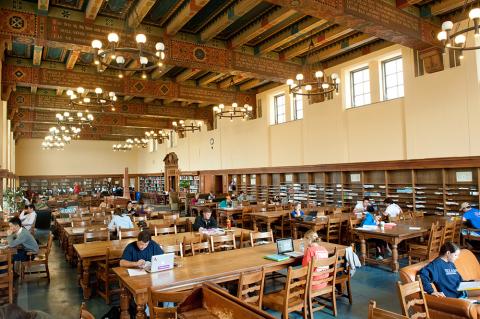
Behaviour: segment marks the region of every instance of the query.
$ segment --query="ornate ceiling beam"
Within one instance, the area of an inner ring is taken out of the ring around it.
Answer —
[[[259,57],[252,54],[240,52],[219,47],[199,44],[192,40],[181,40],[174,38],[166,38],[162,39],[148,33],[149,43],[154,43],[158,40],[163,40],[166,47],[166,54],[165,65],[174,65],[189,68],[194,68],[221,73],[243,74],[247,76],[279,82],[283,82],[293,74],[299,73],[301,67],[299,63],[283,62],[277,58],[269,58]],[[100,34],[106,35],[113,31],[122,32],[120,30],[95,24],[87,25],[83,22],[49,17],[37,17],[33,14],[8,10],[0,8],[0,15],[8,16],[14,14],[20,18],[26,26],[25,30],[21,32],[7,24],[2,25],[4,36],[17,42],[42,45],[54,48],[62,48],[70,50],[79,50],[83,52],[92,52],[90,45],[91,41]],[[239,3],[246,1],[258,2],[258,0],[243,0]],[[72,30],[75,30],[75,35],[72,35]]]
[[[174,35],[196,14],[211,0],[188,0],[183,6],[170,21],[166,27],[166,34],[170,36]]]
[[[132,77],[126,77],[119,79],[116,75],[89,73],[92,70],[87,69],[83,72],[71,71],[67,71],[63,69],[52,69],[46,68],[46,63],[40,67],[34,67],[22,65],[5,64],[2,70],[2,82],[4,85],[23,86],[29,86],[36,85],[43,87],[55,89],[60,87],[66,89],[82,86],[87,88],[92,87],[100,87],[105,91],[112,91],[121,96],[149,97],[163,99],[172,99],[187,100],[193,102],[205,102],[214,104],[219,103],[232,103],[234,98],[240,99],[242,103],[247,103],[254,106],[256,96],[252,93],[240,93],[236,94],[231,91],[192,86],[175,83],[171,81],[154,80],[144,80],[140,78]],[[55,65],[48,64],[48,68]],[[15,58],[14,61],[19,62]]]
[[[250,90],[254,88],[262,85],[268,83],[268,81],[264,80],[257,79],[253,79],[253,80],[248,81],[240,85],[240,89],[243,90]]]
[[[49,6],[49,0],[38,0],[38,13],[41,15],[46,15],[48,14]]]
[[[85,11],[85,20],[89,22],[93,22],[96,18],[99,11],[103,4],[104,0],[89,0]]]
[[[200,34],[200,39],[203,43],[212,39],[235,21],[261,2],[258,0],[239,0],[229,7],[226,11],[216,18],[208,25],[205,28]]]
[[[288,48],[281,52],[281,57],[286,60],[287,60],[305,53],[309,50],[311,41],[313,42],[314,48],[317,48],[328,43],[336,40],[354,31],[349,28],[340,26],[327,29],[318,34],[313,36],[312,38],[308,38],[293,46]]]
[[[43,46],[36,45],[34,46],[33,55],[33,62],[32,62],[34,66],[40,66],[42,61],[42,58]]]
[[[231,84],[236,85],[249,79],[249,77],[245,77],[241,75],[239,75],[235,76],[229,77],[224,80],[223,80],[218,83],[218,87],[222,89],[226,89],[232,86],[233,85]]]
[[[455,9],[460,8],[464,5],[465,1],[466,0],[442,0],[444,1],[435,2],[430,5],[430,14],[434,16],[444,14]],[[474,2],[473,0],[469,0],[468,3]]]
[[[137,0],[136,3],[131,10],[127,19],[128,26],[131,28],[136,28],[140,25],[144,18],[150,10],[155,4],[157,0]]]
[[[397,8],[402,9],[406,8],[413,5],[417,4],[423,1],[424,0],[396,0],[396,4]]]
[[[325,49],[313,54],[307,61],[307,64],[313,64],[328,59],[332,58],[334,56],[339,54],[367,44],[378,39],[376,37],[366,34],[359,34],[354,37],[350,37],[339,43],[335,43],[334,45],[329,46]]]
[[[161,77],[174,67],[175,66],[169,65],[163,67],[155,69],[150,75],[151,79],[154,80],[160,79]]]
[[[194,69],[188,68],[175,77],[175,82],[177,82],[177,83],[185,81],[198,74],[203,71],[199,69]]]
[[[441,46],[436,37],[439,27],[424,19],[417,17],[397,8],[393,5],[384,1],[362,0],[349,1],[343,0],[331,0],[327,1],[309,0],[298,1],[284,0],[265,0],[271,3],[285,7],[294,9],[301,13],[322,19],[325,19],[344,26],[396,43],[415,49],[424,49],[433,46]]]
[[[235,36],[229,41],[229,48],[237,48],[248,42],[256,37],[260,35],[269,29],[281,23],[290,17],[297,13],[297,11],[292,9],[284,8],[277,8],[277,9],[263,17],[259,20],[250,25]]]
[[[211,72],[211,73],[205,76],[198,80],[198,84],[201,86],[207,86],[208,84],[217,80],[224,76],[226,74],[220,73]]]
[[[294,40],[313,31],[330,25],[328,21],[311,17],[307,17],[307,18],[296,24],[274,35],[266,41],[255,47],[255,53],[260,55],[265,54],[274,50],[280,47],[285,44],[289,43]]]
[[[80,53],[80,51],[78,50],[71,50],[68,58],[66,64],[66,69],[68,70],[72,70],[74,67],[79,57]]]
[[[379,40],[367,45],[360,48],[354,49],[344,54],[341,54],[337,56],[332,57],[332,58],[322,62],[323,68],[330,68],[339,64],[344,63],[371,53],[394,45],[393,43],[383,40],[379,39]]]

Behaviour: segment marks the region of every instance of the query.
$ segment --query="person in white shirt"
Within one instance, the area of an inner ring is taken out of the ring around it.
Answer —
[[[392,217],[396,217],[402,214],[402,210],[398,204],[394,203],[392,199],[387,197],[388,198],[385,198],[384,202],[387,206],[383,214],[385,216]]]
[[[113,217],[108,226],[109,230],[114,230],[118,228],[123,229],[129,229],[134,228],[133,222],[132,221],[129,216],[125,213],[123,209],[119,208],[115,208]]]
[[[30,230],[35,224],[37,214],[36,214],[35,210],[35,206],[32,204],[28,205],[26,205],[25,208],[19,216],[20,219],[23,227],[28,230]]]
[[[370,197],[364,197],[362,202],[358,201],[355,207],[354,208],[353,213],[362,213],[366,211],[368,206],[370,205],[369,198]]]

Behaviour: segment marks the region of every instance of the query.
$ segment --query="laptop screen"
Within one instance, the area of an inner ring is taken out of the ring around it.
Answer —
[[[277,248],[278,254],[282,254],[294,251],[293,241],[292,238],[286,238],[284,239],[278,239],[277,242]]]

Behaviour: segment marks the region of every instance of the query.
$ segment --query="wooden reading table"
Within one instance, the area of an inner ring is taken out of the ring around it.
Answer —
[[[317,232],[327,227],[328,222],[329,218],[341,218],[342,222],[347,221],[350,217],[355,216],[349,213],[341,213],[341,214],[317,216],[315,220],[306,221],[300,218],[291,218],[290,221],[293,231],[293,238],[296,239],[298,238],[298,229],[299,227],[308,229]]]
[[[260,270],[265,267],[267,272],[277,271],[291,265],[300,263],[302,257],[292,258],[279,262],[265,259],[264,256],[276,253],[277,249],[275,243],[259,246],[192,256],[182,258],[182,267],[176,267],[171,270],[137,276],[128,276],[127,268],[121,267],[112,269],[117,275],[119,279],[121,287],[121,318],[124,319],[130,318],[128,313],[129,297],[129,292],[133,297],[137,305],[137,310],[136,319],[145,319],[145,306],[148,301],[148,297],[147,292],[149,287],[154,287],[155,290],[174,291],[178,291],[190,289],[204,282],[209,281],[219,283],[238,279],[242,272]],[[329,243],[321,243],[330,251],[336,247],[345,250],[346,246]],[[296,250],[298,250],[300,242],[298,239],[295,243]]]
[[[271,224],[279,220],[284,216],[288,216],[291,212],[288,210],[283,210],[279,211],[268,211],[252,212],[248,214],[252,217],[254,230],[258,232],[258,224],[262,222],[267,224],[267,231],[271,231]]]

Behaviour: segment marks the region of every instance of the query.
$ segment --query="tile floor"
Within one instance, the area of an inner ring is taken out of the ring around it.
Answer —
[[[17,302],[22,308],[30,310],[37,309],[51,314],[54,318],[65,319],[74,319],[78,318],[79,307],[83,299],[82,291],[77,284],[77,269],[66,263],[63,253],[55,240],[50,258],[51,280],[50,285],[45,280],[29,282],[18,285],[18,291]],[[338,307],[338,318],[349,318],[353,319],[366,318],[369,299],[375,299],[378,306],[396,312],[401,312],[396,290],[396,283],[399,279],[398,275],[382,269],[367,266],[358,270],[352,279],[353,305],[349,305],[347,298],[339,298],[337,303]],[[94,295],[87,303],[88,309],[99,319],[110,309],[100,297]],[[326,311],[321,311],[316,314],[315,318],[335,318]],[[290,318],[300,318],[300,315],[294,315]],[[280,319],[279,313],[274,314]]]

